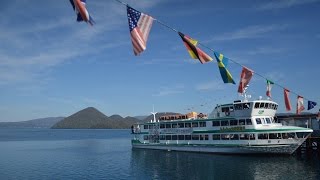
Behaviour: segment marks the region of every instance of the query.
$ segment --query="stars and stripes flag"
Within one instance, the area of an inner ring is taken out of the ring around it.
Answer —
[[[310,110],[314,108],[317,104],[317,103],[312,101],[308,101],[308,110]]]
[[[153,22],[154,19],[150,16],[140,12],[128,6],[127,7],[127,12],[129,27],[134,54],[137,56],[138,55],[146,49],[146,46],[148,38]]]
[[[297,98],[297,105],[296,114],[300,114],[305,108],[303,104],[303,97],[298,95]]]
[[[289,97],[289,92],[291,92],[287,89],[284,89],[284,98],[286,109],[287,111],[291,111],[291,105]]]
[[[249,82],[251,79],[253,75],[254,71],[244,66],[243,66],[241,74],[240,82],[239,84],[238,91],[239,93],[243,93],[244,92],[244,88],[249,84]]]
[[[179,35],[182,39],[188,51],[190,56],[194,59],[198,59],[202,64],[208,62],[212,61],[213,59],[203,51],[200,48],[196,47],[198,42],[198,41],[191,38],[187,36],[180,32],[178,32]]]
[[[93,25],[95,22],[91,16],[90,17],[89,13],[86,8],[86,0],[69,0],[71,4],[77,15],[77,20],[78,22],[83,21],[84,21],[90,24],[91,25]]]
[[[214,52],[215,58],[216,58],[220,73],[222,78],[225,84],[226,83],[230,83],[235,84],[235,83],[230,72],[226,68],[228,65],[228,58],[224,57],[224,55],[220,53],[216,52]]]
[[[267,87],[266,96],[267,96],[271,98],[271,93],[272,85],[275,83],[267,79]]]

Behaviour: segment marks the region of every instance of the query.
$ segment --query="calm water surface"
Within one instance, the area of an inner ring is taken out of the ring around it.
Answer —
[[[181,152],[172,152],[153,150],[131,150],[129,130],[63,130],[41,129],[0,129],[0,179],[110,179],[169,179],[180,180],[191,179],[286,179],[320,179],[320,159],[315,159],[299,158],[291,156],[241,156],[205,154]]]

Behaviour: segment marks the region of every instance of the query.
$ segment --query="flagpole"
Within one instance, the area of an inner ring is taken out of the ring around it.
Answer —
[[[161,25],[177,33],[179,32],[179,31],[172,27],[155,18],[153,19]],[[202,43],[198,41],[198,44],[207,49],[213,52],[215,52],[215,50]],[[232,59],[228,58],[231,61],[235,64],[236,64],[242,67],[247,67],[243,65]],[[256,72],[253,73],[260,77],[266,80],[268,80],[268,78],[267,78],[261,74]],[[283,89],[287,89],[287,88],[273,81],[274,85],[279,87]],[[129,6],[128,4],[123,2],[119,0],[114,0],[121,4],[125,6]],[[299,96],[299,94],[295,92],[290,90],[291,93],[296,95]],[[305,99],[309,101],[312,101],[308,99],[304,97],[304,99]]]

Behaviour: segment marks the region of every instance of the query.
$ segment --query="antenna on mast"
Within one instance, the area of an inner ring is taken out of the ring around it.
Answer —
[[[248,102],[248,99],[252,98],[251,97],[251,95],[247,94],[247,90],[249,87],[249,85],[245,85],[247,86],[244,88],[242,96],[244,97],[244,102]]]
[[[153,111],[150,113],[153,114],[153,122],[156,122],[156,116],[157,112],[154,111],[154,104],[153,107]]]

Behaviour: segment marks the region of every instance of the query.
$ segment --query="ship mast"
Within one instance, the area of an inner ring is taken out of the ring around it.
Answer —
[[[244,98],[244,102],[248,102],[248,99],[252,98],[251,97],[251,95],[249,94],[247,94],[247,90],[249,86],[250,85],[246,85],[246,86],[243,91],[242,95]]]
[[[153,122],[156,122],[156,116],[157,112],[154,112],[154,104],[153,107],[153,112],[150,113],[153,115]],[[152,121],[151,120],[151,122],[152,122]]]

